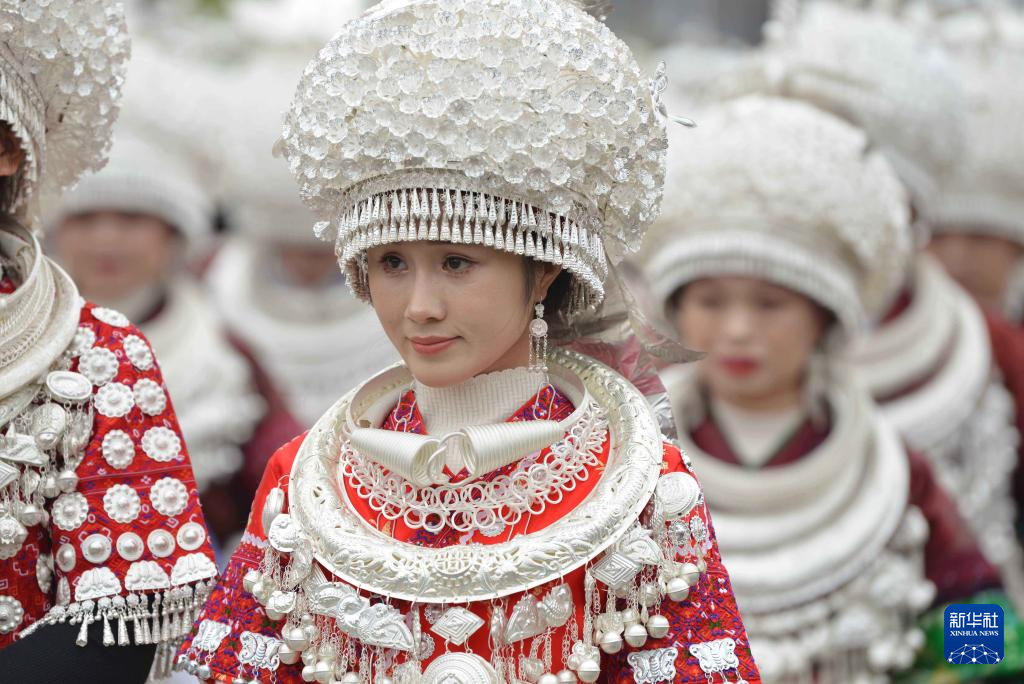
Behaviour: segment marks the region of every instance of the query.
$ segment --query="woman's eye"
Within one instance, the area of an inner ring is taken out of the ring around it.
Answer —
[[[394,271],[401,270],[404,264],[401,258],[393,254],[386,254],[379,260],[384,270],[389,272]]]
[[[457,272],[465,271],[473,264],[469,260],[458,256],[449,256],[446,257],[444,266],[446,270]]]

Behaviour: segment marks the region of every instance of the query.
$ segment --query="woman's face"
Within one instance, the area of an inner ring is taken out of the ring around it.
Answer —
[[[943,265],[949,274],[981,304],[994,310],[999,310],[1005,301],[1006,291],[1022,253],[1021,247],[1008,239],[979,232],[964,231],[936,234],[927,248]]]
[[[678,295],[675,323],[682,340],[688,347],[707,352],[707,357],[700,362],[701,376],[712,395],[736,406],[753,410],[768,410],[789,407],[800,401],[808,362],[824,332],[828,318],[824,311],[809,299],[792,291],[755,278],[735,277],[716,277],[698,280],[690,284]]]
[[[98,211],[71,216],[58,225],[53,235],[53,245],[56,256],[79,286],[83,296],[101,302],[114,302],[137,293],[144,288],[159,284],[169,277],[181,252],[181,241],[174,229],[162,220],[151,215],[108,211]]]
[[[533,282],[527,287],[528,269],[524,267],[523,257],[482,246],[426,242],[409,242],[373,248],[368,251],[368,278],[371,300],[385,332],[416,379],[429,387],[451,387],[480,374],[527,365],[529,349],[528,325],[533,316],[534,304],[544,298],[559,269],[553,266],[534,269]]]

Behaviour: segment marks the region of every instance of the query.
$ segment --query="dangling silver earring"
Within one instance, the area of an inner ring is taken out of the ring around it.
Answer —
[[[808,363],[804,394],[805,408],[810,419],[816,427],[823,427],[827,420],[827,399],[831,381],[831,370],[827,351],[818,348],[812,355]]]
[[[528,370],[543,374],[544,385],[548,384],[547,349],[547,343],[548,325],[543,318],[545,308],[543,304],[539,303],[535,306],[535,317],[531,322],[529,327],[530,335],[530,348]]]

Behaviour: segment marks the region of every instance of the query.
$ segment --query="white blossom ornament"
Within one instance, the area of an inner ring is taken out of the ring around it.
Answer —
[[[155,416],[161,414],[165,409],[167,405],[167,397],[163,387],[154,381],[147,378],[138,381],[134,386],[133,392],[135,402],[144,413],[151,416]]]
[[[102,386],[114,379],[117,373],[119,365],[116,357],[113,352],[103,347],[93,347],[80,355],[79,362],[79,372],[86,376],[95,386]]]
[[[52,519],[58,528],[65,531],[72,531],[84,524],[88,511],[88,504],[84,495],[78,492],[63,493],[54,501],[51,512]]]
[[[109,418],[119,418],[128,414],[135,405],[135,400],[131,389],[121,383],[108,383],[99,389],[95,396],[95,407],[98,413]]]
[[[92,311],[93,317],[102,322],[114,327],[126,327],[130,325],[129,319],[122,313],[113,309],[102,307],[95,307]]]
[[[139,496],[133,488],[127,485],[119,484],[108,488],[103,499],[104,510],[115,521],[121,523],[129,523],[136,519],[140,512],[141,504]]]
[[[149,428],[143,436],[142,441],[142,447],[147,456],[156,462],[166,462],[174,460],[180,455],[182,448],[181,440],[174,431],[165,427],[159,426]]]
[[[21,623],[24,616],[24,611],[19,600],[12,596],[0,596],[0,634],[8,634],[14,631]]]
[[[146,371],[151,370],[154,366],[154,360],[152,352],[146,342],[141,338],[135,335],[129,335],[123,340],[122,345],[129,360],[135,368],[141,371]]]
[[[173,517],[183,512],[188,503],[188,495],[187,488],[180,480],[170,477],[166,477],[157,481],[151,488],[150,497],[154,507],[158,512],[168,517]]]
[[[74,358],[80,355],[92,347],[95,343],[97,338],[95,332],[90,328],[86,326],[80,326],[76,332],[71,344],[68,349],[68,354]]]
[[[128,434],[121,430],[112,430],[104,436],[102,444],[102,454],[107,463],[115,468],[122,469],[131,464],[135,454],[135,447],[134,443]]]

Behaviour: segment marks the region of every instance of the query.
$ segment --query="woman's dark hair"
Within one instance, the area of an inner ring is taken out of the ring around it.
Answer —
[[[22,175],[20,171],[11,176],[0,176],[0,212],[5,214],[11,212],[20,192]],[[21,147],[20,142],[9,123],[5,121],[0,121],[0,149],[5,155],[16,153]]]
[[[563,268],[550,287],[543,303],[547,312],[554,316],[564,317],[568,308],[572,285],[571,274]],[[540,262],[530,257],[523,257],[525,274],[524,293],[524,300],[530,304],[533,294],[533,284],[537,278],[538,272],[543,266]]]

